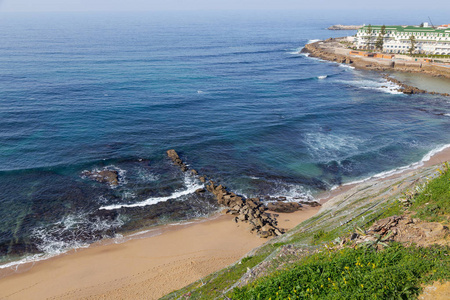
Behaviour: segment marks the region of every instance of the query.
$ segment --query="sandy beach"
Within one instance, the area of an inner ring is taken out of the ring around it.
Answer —
[[[0,279],[0,299],[156,299],[237,261],[251,250],[267,241],[249,233],[244,223],[237,224],[233,222],[231,216],[222,215],[215,218],[185,225],[169,226],[159,229],[161,234],[149,237],[145,234],[120,244],[94,245],[90,247],[37,263],[33,266],[23,266],[24,271]],[[304,210],[288,214],[279,214],[278,220],[281,228],[291,228],[315,214],[319,208],[305,208]],[[155,231],[146,234],[154,235]]]
[[[70,252],[66,254],[33,264],[23,265],[17,270],[5,269],[0,272],[0,299],[156,299],[237,261],[254,248],[264,244],[267,240],[250,233],[245,223],[236,224],[230,215],[218,215],[214,217],[184,224],[163,226],[126,237],[119,244],[112,240],[92,245],[88,248]],[[370,180],[381,181],[394,178],[406,172],[413,172],[419,168],[440,164],[450,159],[450,146],[438,152],[407,168],[401,168],[381,177],[375,176],[364,181]],[[303,210],[287,214],[278,214],[279,227],[289,229],[316,214],[321,209],[305,206]],[[356,182],[343,185],[319,196],[320,202],[324,203],[336,196],[349,190],[360,183]]]

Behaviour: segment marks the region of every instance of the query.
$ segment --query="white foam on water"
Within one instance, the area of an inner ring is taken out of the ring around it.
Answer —
[[[363,79],[354,79],[356,80],[348,81],[340,80],[336,80],[336,82],[341,83],[352,86],[357,88],[369,90],[374,90],[395,95],[404,95],[400,90],[399,92],[400,86],[397,85],[385,79],[379,81],[375,80]]]
[[[59,221],[52,224],[46,227],[40,227],[33,229],[31,235],[32,239],[40,241],[36,246],[43,253],[29,255],[19,260],[0,265],[0,269],[10,268],[17,271],[20,266],[24,264],[33,263],[44,260],[66,253],[71,250],[87,248],[91,245],[84,241],[85,232],[95,234],[113,228],[117,228],[123,226],[123,221],[119,219],[113,220],[101,220],[98,218],[94,220],[89,220],[87,216],[81,213],[77,215],[69,215],[64,217]],[[70,239],[66,237],[70,234]]]
[[[310,44],[321,41],[320,39],[310,39],[312,40],[308,40],[307,44]]]
[[[365,142],[365,140],[355,136],[336,133],[328,132],[310,132],[305,134],[304,142],[309,149],[311,154],[318,159],[327,161],[332,160],[339,160],[339,155],[343,153],[350,155],[358,150]]]
[[[290,184],[282,183],[277,186],[276,191],[277,192],[267,194],[268,197],[275,198],[284,197],[286,198],[285,202],[297,202],[301,200],[304,201],[314,201],[314,198],[308,190],[305,190],[304,186],[303,186],[299,184]],[[271,200],[267,201],[265,202],[271,202],[269,201]]]
[[[156,181],[160,179],[160,176],[149,171],[150,170],[142,169],[138,169],[137,174],[140,181],[147,182],[152,182]]]
[[[339,63],[339,67],[343,68],[348,69],[354,70],[356,68],[347,64],[343,64]]]
[[[111,183],[110,186],[113,190],[114,189],[119,185],[123,185],[128,183],[128,182],[125,175],[127,171],[120,168],[114,165],[110,165],[108,166],[101,168],[103,169],[95,168],[89,172],[89,170],[85,170],[81,173],[92,172],[98,172],[108,170],[113,170],[117,171],[118,175],[118,185],[113,185]],[[80,176],[83,178],[87,178],[88,177],[84,175]]]
[[[295,49],[291,50],[290,50],[289,54],[296,55],[302,55],[307,57],[311,54],[307,53],[301,53],[302,49],[303,51],[304,46],[302,46]],[[309,41],[305,44],[309,44],[314,43],[320,41],[320,39],[310,39],[312,40],[307,40]]]
[[[0,269],[4,269],[9,268],[17,272],[20,265],[31,263],[35,263],[39,261],[45,260],[55,256],[57,255],[41,254],[36,254],[34,255],[30,255],[26,257],[19,260],[0,265]]]
[[[443,114],[446,116],[450,117],[450,113],[448,114]]]
[[[419,161],[408,165],[400,167],[390,170],[379,173],[363,179],[349,182],[342,185],[343,186],[351,185],[366,182],[373,179],[381,179],[389,177],[393,175],[396,175],[409,170],[413,170],[423,166],[425,162],[429,161],[433,156],[446,149],[450,147],[450,143],[445,145],[441,145],[430,151]],[[331,190],[338,188],[340,186],[334,186]]]
[[[177,190],[172,194],[168,196],[158,197],[153,197],[137,203],[129,204],[116,204],[107,206],[103,206],[98,209],[109,210],[119,209],[125,207],[141,207],[156,204],[160,202],[164,202],[171,199],[176,199],[187,195],[192,194],[198,189],[204,186],[198,182],[193,176],[185,175],[184,184],[186,187],[185,189]]]
[[[316,78],[320,79],[324,79],[328,77],[328,75],[321,75],[323,76],[319,76]]]
[[[289,54],[296,55],[303,55],[306,53],[301,53],[301,51],[302,51],[304,47],[302,46],[303,47],[299,47],[293,50],[288,50],[290,51]]]

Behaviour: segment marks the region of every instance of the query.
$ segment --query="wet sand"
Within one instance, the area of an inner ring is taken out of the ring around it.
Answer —
[[[245,223],[236,224],[232,220],[232,216],[222,215],[215,218],[185,225],[167,226],[158,232],[152,231],[120,244],[94,245],[90,247],[37,263],[33,266],[23,266],[24,272],[16,273],[0,279],[0,299],[156,299],[172,291],[183,287],[211,273],[221,269],[237,261],[251,250],[265,243],[268,239],[261,239],[247,230]],[[279,214],[278,219],[280,228],[292,228],[315,214],[320,208],[304,208],[304,210],[288,214]]]
[[[215,218],[182,225],[161,227],[128,239],[123,243],[95,244],[90,247],[37,263],[33,266],[26,265],[21,268],[22,272],[15,272],[0,280],[0,299],[156,299],[172,291],[183,287],[211,273],[221,269],[237,261],[250,251],[266,242],[249,232],[245,223],[236,224],[232,220],[233,216],[221,215]],[[381,181],[391,179],[408,172],[415,172],[420,168],[438,165],[450,160],[450,148],[446,148],[424,161],[382,177],[375,177],[363,181]],[[279,214],[278,219],[280,228],[292,228],[316,214],[320,208],[305,207],[304,210],[289,214]],[[360,183],[350,183],[318,196],[322,204],[357,185]]]

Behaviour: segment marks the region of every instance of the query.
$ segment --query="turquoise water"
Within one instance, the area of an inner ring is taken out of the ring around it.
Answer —
[[[327,31],[325,27],[342,21],[340,16],[326,16],[316,13],[231,13],[172,13],[5,15],[1,17],[0,75],[0,254],[5,261],[32,253],[59,253],[125,231],[208,215],[219,209],[210,196],[198,197],[193,191],[201,185],[196,179],[184,175],[165,158],[165,151],[173,147],[190,166],[246,196],[275,195],[307,199],[336,185],[370,176],[419,161],[430,151],[450,142],[450,105],[447,98],[428,95],[407,96],[393,92],[388,83],[375,73],[355,70],[339,64],[321,61],[297,53],[310,40],[347,35],[353,32]],[[120,185],[115,187],[95,182],[81,175],[84,170],[116,169],[120,175]],[[104,208],[114,206],[135,205],[118,210]],[[363,23],[354,16],[348,18],[349,23]]]

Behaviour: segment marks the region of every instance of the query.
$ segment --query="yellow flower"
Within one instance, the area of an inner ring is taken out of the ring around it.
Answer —
[[[361,287],[364,288],[364,286],[365,285],[361,284]]]

